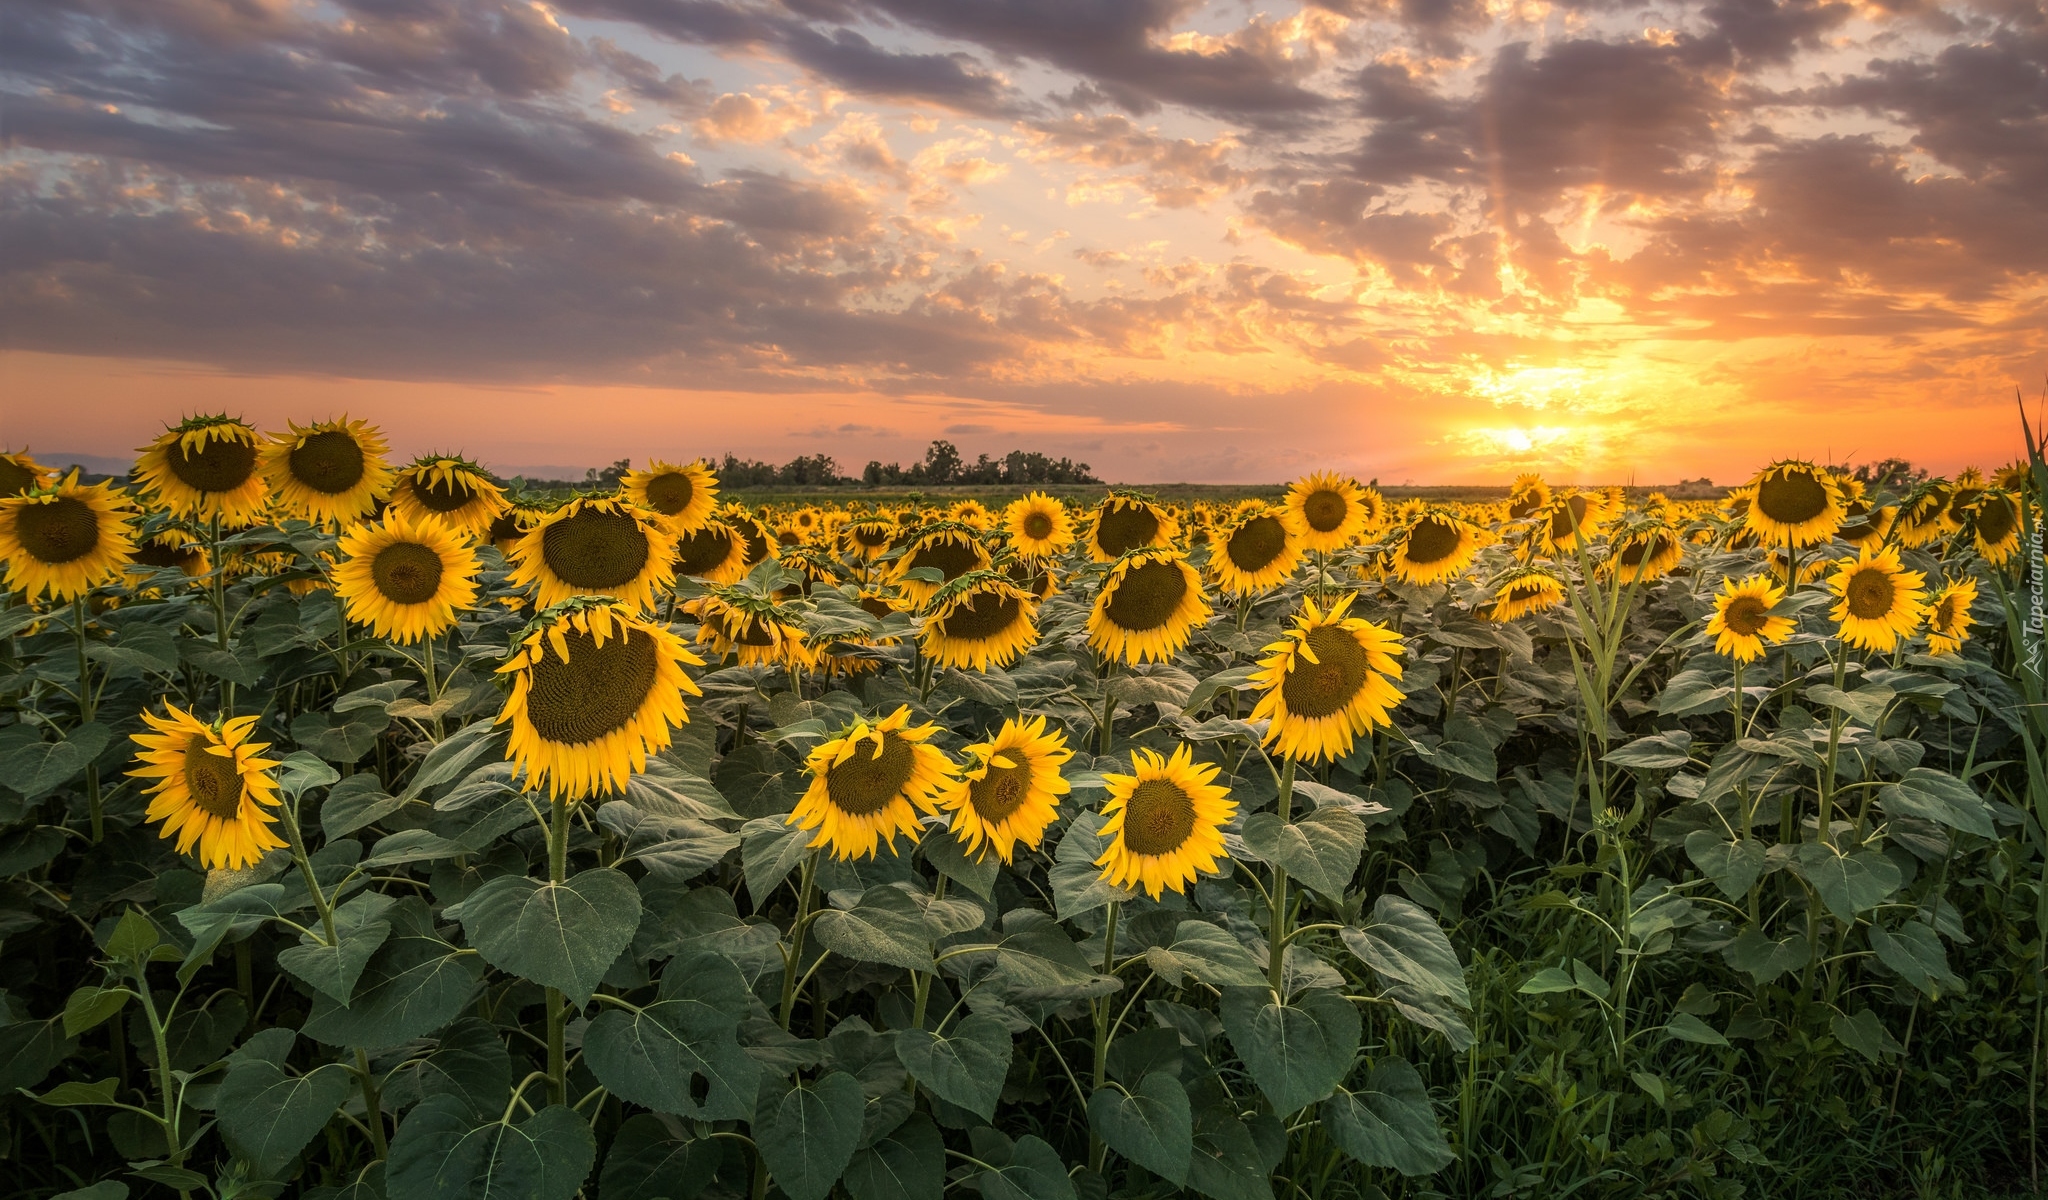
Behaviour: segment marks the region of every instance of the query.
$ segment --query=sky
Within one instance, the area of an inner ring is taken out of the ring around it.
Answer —
[[[380,423],[398,455],[463,451],[504,472],[576,472],[620,458],[831,455],[844,468],[917,458],[935,437],[972,456],[1024,448],[1085,461],[1113,482],[1269,482],[1324,468],[1391,483],[1498,483],[1526,470],[1583,482],[1737,481],[1778,456],[1855,463],[1896,455],[1943,472],[2007,461],[2020,447],[2015,392],[2036,401],[2048,379],[2048,0],[1314,0],[1305,4],[1137,0],[0,0],[0,447],[120,458],[186,413],[233,411],[266,428],[345,414]]]

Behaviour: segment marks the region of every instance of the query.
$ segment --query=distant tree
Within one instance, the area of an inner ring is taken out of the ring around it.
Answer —
[[[956,447],[948,441],[934,440],[928,447],[922,467],[922,478],[918,481],[929,484],[943,484],[955,482],[961,471],[962,459]]]
[[[999,460],[983,452],[972,463],[966,462],[952,443],[939,439],[929,445],[924,461],[905,468],[898,464],[871,460],[861,472],[861,482],[869,487],[950,484],[978,486],[1021,486],[1067,483],[1099,483],[1087,463],[1078,463],[1064,457],[1056,460],[1038,452],[1010,451]]]
[[[1906,458],[1890,457],[1874,463],[1859,464],[1850,473],[1852,477],[1865,484],[1869,490],[1874,491],[1889,486],[1909,488],[1930,478],[1930,473],[1927,469],[1914,466]]]
[[[630,459],[619,459],[605,469],[587,468],[583,486],[584,490],[599,491],[616,489],[631,468]]]

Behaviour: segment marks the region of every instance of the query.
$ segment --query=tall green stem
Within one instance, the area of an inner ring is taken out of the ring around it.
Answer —
[[[798,912],[791,933],[792,948],[786,962],[779,1009],[780,1024],[785,1031],[789,1028],[798,995],[798,985],[802,970],[802,959],[815,896],[815,880],[818,852],[814,851],[805,858],[801,871]]]
[[[1110,1039],[1113,1006],[1112,997],[1104,996],[1090,1001],[1094,1022],[1093,1087],[1098,1092],[1107,1084],[1107,1057]],[[1102,969],[1103,975],[1113,975],[1115,968],[1115,946],[1121,903],[1112,899],[1107,908]],[[1090,1140],[1090,1169],[1099,1174],[1106,1163],[1107,1145],[1091,1129]]]
[[[1288,877],[1284,868],[1276,865],[1274,869],[1269,938],[1269,983],[1277,998],[1284,1003],[1286,994],[1284,987],[1284,956],[1287,939]],[[1291,757],[1284,760],[1278,787],[1277,814],[1284,823],[1291,818],[1291,799],[1296,767],[1295,760]]]
[[[78,693],[77,698],[80,711],[80,726],[91,724],[96,718],[96,699],[90,677],[90,665],[88,655],[87,616],[85,600],[82,594],[73,599],[73,620],[77,650]],[[104,838],[104,806],[97,765],[92,764],[86,770],[91,839],[95,845]]]
[[[1820,780],[1818,814],[1818,834],[1821,844],[1832,845],[1831,824],[1837,769],[1840,738],[1845,716],[1839,707],[1831,708],[1828,747]],[[1841,692],[1846,681],[1846,644],[1838,640],[1835,647],[1834,660],[1834,687],[1837,692]]]
[[[548,1065],[548,1093],[551,1104],[566,1104],[566,1059],[564,1041],[566,1004],[559,988],[548,987],[545,994]],[[549,876],[551,884],[560,885],[566,880],[569,833],[569,805],[564,799],[557,797],[553,799],[549,831]]]

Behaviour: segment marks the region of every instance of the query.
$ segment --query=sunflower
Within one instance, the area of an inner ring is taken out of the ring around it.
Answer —
[[[1509,622],[1528,614],[1556,607],[1565,601],[1564,585],[1555,575],[1539,567],[1523,567],[1512,572],[1495,584],[1492,601],[1485,611],[1488,618],[1499,623]]]
[[[346,526],[369,515],[391,486],[395,475],[383,458],[389,447],[378,430],[364,421],[351,421],[344,417],[303,427],[289,422],[289,433],[275,434],[261,451],[261,471],[272,489],[274,506],[282,515],[303,519],[316,524]]]
[[[1353,480],[1328,472],[1318,472],[1292,483],[1284,502],[1287,524],[1306,550],[1325,552],[1339,550],[1359,539],[1376,520],[1372,502],[1367,499],[1367,491]]]
[[[704,665],[668,628],[641,619],[610,602],[578,599],[545,611],[497,671],[511,675],[511,693],[496,721],[512,725],[507,756],[523,770],[529,787],[538,790],[544,780],[551,797],[573,800],[622,791],[633,772],[644,770],[648,756],[670,745],[674,726],[689,721],[684,696],[702,695],[683,667]]]
[[[1043,493],[1033,492],[1011,503],[1004,511],[1001,524],[1009,535],[1012,548],[1019,554],[1034,559],[1055,557],[1072,545],[1075,538],[1072,520],[1063,504]]]
[[[1959,654],[1963,642],[1969,640],[1969,628],[1976,623],[1971,611],[1979,593],[1975,579],[1947,579],[1943,587],[1935,595],[1928,609],[1928,630],[1929,654],[1936,656]]]
[[[870,562],[887,553],[898,530],[896,522],[880,516],[868,516],[849,522],[840,533],[847,555],[864,562]]]
[[[1027,849],[1038,849],[1048,826],[1057,818],[1060,798],[1072,789],[1059,770],[1072,756],[1060,731],[1045,733],[1046,717],[1038,716],[1025,723],[1009,718],[992,740],[965,747],[968,764],[938,798],[938,808],[952,813],[951,830],[977,858],[990,849],[1005,863],[1011,862],[1015,845],[1021,841]]]
[[[793,616],[773,601],[721,587],[685,606],[699,622],[695,640],[719,660],[733,654],[742,666],[780,666],[791,671],[817,668],[818,654]]]
[[[1642,584],[1665,576],[1682,561],[1685,543],[1676,530],[1661,522],[1648,522],[1626,532],[1611,546],[1611,554],[1605,565],[1610,577],[1618,576],[1625,582]]]
[[[919,811],[937,813],[937,798],[955,774],[955,767],[943,752],[927,743],[939,728],[934,724],[911,727],[909,707],[903,705],[888,717],[871,725],[864,718],[812,751],[806,762],[812,781],[784,823],[817,832],[810,846],[830,850],[839,860],[872,857],[885,839],[894,855],[896,834],[903,833],[915,844],[920,835]]]
[[[987,531],[993,527],[994,518],[984,505],[971,497],[958,501],[947,510],[945,519],[963,524],[978,531]]]
[[[1051,562],[1043,559],[1010,558],[1001,566],[1011,581],[1025,590],[1035,600],[1042,602],[1048,598],[1057,590],[1059,579]]]
[[[1290,531],[1282,509],[1262,503],[1218,528],[1208,566],[1220,589],[1230,596],[1253,596],[1265,594],[1286,580],[1298,565],[1301,553],[1301,540]]]
[[[1949,504],[1954,492],[1944,481],[1936,480],[1917,486],[1899,506],[1892,535],[1900,544],[1910,548],[1924,546],[1956,530],[1960,526],[1950,517]]]
[[[1829,560],[1821,555],[1816,554],[1800,561],[1798,571],[1798,582],[1802,585],[1816,581],[1826,574],[1832,565]],[[1771,550],[1766,558],[1766,563],[1772,576],[1781,582],[1789,582],[1791,574],[1791,559],[1787,548],[1779,547]]]
[[[1781,460],[1764,469],[1747,485],[1752,492],[1744,519],[1762,544],[1802,547],[1822,542],[1833,536],[1846,517],[1842,494],[1832,475],[1809,462],[1798,460]]]
[[[266,500],[264,480],[259,470],[259,437],[254,429],[237,419],[221,415],[188,418],[141,449],[133,473],[142,487],[177,518],[209,520],[217,518],[230,525],[255,523],[263,518]]]
[[[515,502],[495,517],[487,530],[486,537],[502,555],[509,557],[516,545],[538,521],[546,516],[549,510],[536,504]]]
[[[1556,496],[1542,513],[1541,544],[1545,553],[1554,556],[1572,553],[1598,535],[1608,516],[1608,510],[1599,498],[1589,493],[1572,491]]]
[[[2002,490],[1986,490],[1979,496],[1969,514],[1969,525],[1977,551],[1988,563],[2001,567],[2018,549],[2020,526],[2018,502],[2013,495]]]
[[[175,568],[188,578],[199,578],[212,570],[211,560],[204,545],[190,533],[174,526],[165,526],[153,535],[146,536],[136,543],[132,559],[127,569],[131,575],[146,575],[156,571]]]
[[[1102,655],[1127,664],[1151,660],[1165,661],[1186,645],[1194,629],[1206,622],[1212,613],[1196,573],[1179,552],[1168,549],[1146,549],[1127,553],[1109,570],[1087,619],[1089,645]]]
[[[1132,775],[1110,773],[1102,776],[1108,795],[1102,810],[1107,819],[1100,833],[1111,842],[1094,864],[1104,868],[1102,878],[1113,885],[1126,888],[1142,886],[1155,901],[1167,889],[1180,892],[1200,874],[1218,872],[1218,860],[1227,856],[1221,828],[1236,814],[1237,804],[1226,788],[1212,784],[1219,766],[1194,763],[1189,747],[1183,744],[1167,759],[1148,749],[1134,749]]]
[[[163,823],[159,836],[176,838],[176,850],[183,855],[198,846],[198,856],[205,867],[239,870],[253,866],[267,851],[287,845],[271,828],[276,818],[265,810],[279,805],[278,785],[268,772],[281,763],[260,757],[270,744],[248,740],[259,718],[250,715],[229,720],[215,729],[167,702],[168,718],[145,711],[141,717],[155,732],[130,735],[141,748],[129,776],[157,779],[144,793],[151,796],[146,819]]]
[[[1991,485],[2000,489],[2017,493],[2023,491],[2025,486],[2031,475],[2031,463],[2019,460],[2014,461],[1994,471],[1991,477]]]
[[[800,596],[810,596],[818,585],[836,586],[842,581],[838,563],[828,550],[818,546],[803,545],[790,548],[779,560],[784,571],[797,577],[798,582],[790,587],[778,590],[778,596],[785,599]]]
[[[540,519],[516,544],[510,556],[512,568],[507,581],[515,586],[535,588],[539,607],[546,608],[574,596],[610,596],[642,612],[653,606],[658,591],[674,584],[675,536],[648,514],[619,497],[579,497]]]
[[[1127,552],[1139,549],[1170,546],[1178,534],[1178,523],[1170,510],[1134,493],[1114,491],[1099,504],[1092,514],[1085,542],[1093,562],[1113,562]]]
[[[1705,633],[1715,636],[1715,652],[1747,664],[1761,656],[1766,644],[1780,644],[1795,631],[1795,621],[1772,611],[1783,601],[1785,589],[1764,575],[1755,575],[1740,581],[1725,578],[1715,601],[1715,611],[1708,621]]]
[[[711,520],[695,530],[680,537],[676,545],[675,574],[699,578],[715,584],[729,584],[745,577],[747,569],[745,560],[746,544],[744,537],[730,525],[720,520]]]
[[[495,518],[510,506],[502,491],[479,466],[459,457],[441,456],[420,459],[397,473],[389,505],[415,523],[427,517],[436,518],[464,537],[479,538],[491,530]]]
[[[1453,578],[1471,564],[1479,549],[1479,531],[1468,522],[1443,510],[1432,510],[1421,516],[1392,544],[1388,569],[1399,579],[1414,586],[1425,586]]]
[[[1866,650],[1890,652],[1901,637],[1911,637],[1926,611],[1922,573],[1903,570],[1896,548],[1889,548],[1876,553],[1864,548],[1859,558],[1842,560],[1828,584],[1839,600],[1829,614],[1838,624],[1842,640]]]
[[[1000,572],[973,572],[943,587],[929,604],[921,635],[922,651],[942,666],[986,672],[991,666],[1005,667],[1039,641],[1035,622],[1036,600]]]
[[[17,452],[0,452],[0,498],[40,489],[46,485],[52,476],[52,472],[32,458],[27,450]]]
[[[121,577],[135,550],[126,512],[129,501],[109,484],[82,485],[75,471],[55,486],[0,498],[0,561],[4,561],[6,589],[24,593],[31,602],[47,594],[54,600],[69,601]]]
[[[1539,475],[1525,474],[1516,477],[1511,487],[1506,509],[1507,518],[1518,520],[1533,516],[1550,503],[1551,492],[1549,487]]]
[[[743,565],[748,570],[776,554],[777,543],[772,530],[745,507],[736,503],[726,503],[716,510],[717,517],[725,522],[741,536],[744,550]]]
[[[892,582],[912,605],[921,606],[931,599],[944,585],[969,573],[989,569],[992,560],[973,530],[963,525],[947,522],[927,526],[920,530],[906,551],[896,561]],[[920,568],[934,568],[942,572],[942,581],[935,583],[907,577],[908,572]]]
[[[1845,507],[1845,522],[1836,532],[1836,537],[1854,547],[1875,547],[1881,545],[1891,529],[1897,510],[1891,506],[1874,507],[1865,500],[1858,498],[1850,501]]]
[[[415,523],[393,509],[382,524],[357,525],[342,535],[336,548],[343,557],[331,574],[349,619],[368,625],[377,636],[405,644],[440,635],[455,624],[459,612],[474,607],[478,592],[476,577],[481,569],[477,554],[470,544],[431,516]]]
[[[1971,465],[1959,473],[1954,482],[1949,504],[1949,520],[1955,528],[1961,527],[1969,511],[1986,489],[1987,485],[1982,469]]]
[[[1351,750],[1355,737],[1390,723],[1390,711],[1402,698],[1393,681],[1400,679],[1403,671],[1395,656],[1403,652],[1400,636],[1366,619],[1345,616],[1356,594],[1343,596],[1325,612],[1308,599],[1283,639],[1268,646],[1250,681],[1263,692],[1250,718],[1271,720],[1263,742],[1276,743],[1283,757],[1315,761],[1340,759]]]
[[[676,534],[687,534],[704,526],[710,519],[717,502],[718,480],[710,466],[701,460],[679,465],[653,459],[645,470],[629,471],[621,481],[621,491],[633,504],[658,515]]]

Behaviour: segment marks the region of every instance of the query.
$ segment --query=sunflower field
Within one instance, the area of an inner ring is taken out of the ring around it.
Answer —
[[[0,1197],[928,1200],[976,1191],[985,1200],[2033,1195],[2039,1180],[2048,891],[2048,715],[2039,648],[2041,450],[1995,473],[1868,487],[1841,470],[1785,459],[1713,502],[1522,480],[1494,503],[1394,502],[1344,476],[1312,473],[1275,502],[1179,503],[1114,488],[1095,501],[736,503],[703,463],[651,462],[605,493],[521,495],[456,455],[392,464],[381,432],[346,418],[266,433],[226,416],[187,419],[145,446],[130,476],[93,483],[0,455]]]

